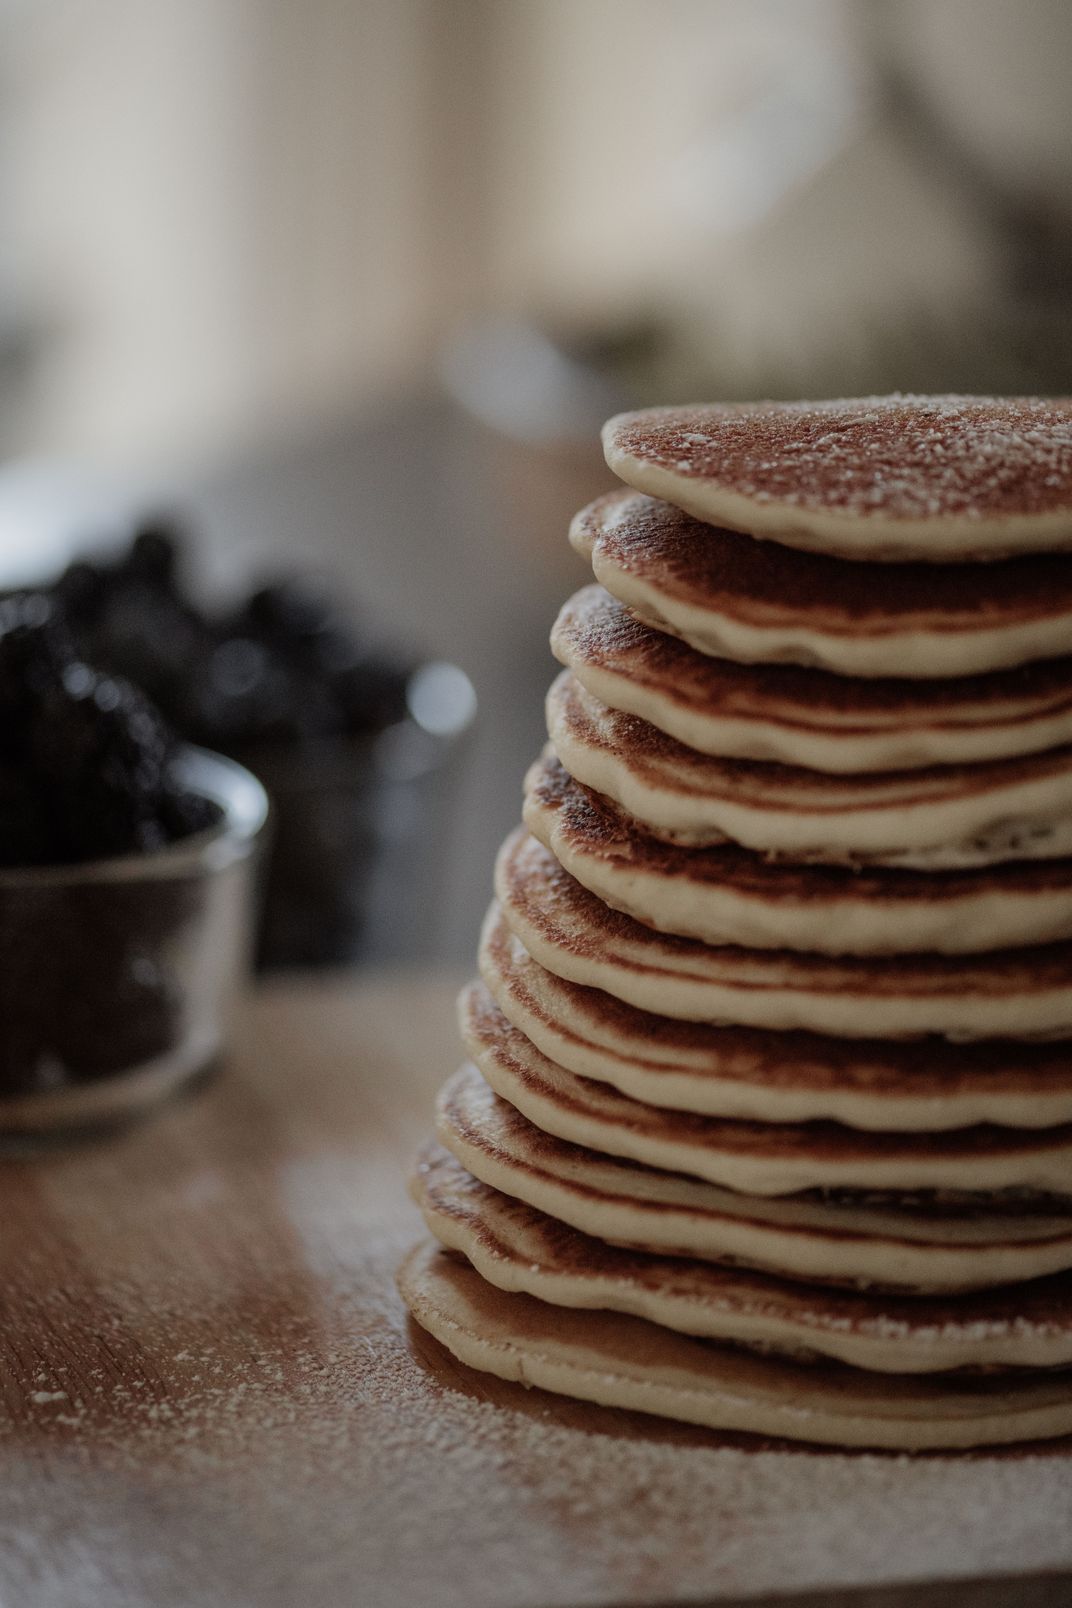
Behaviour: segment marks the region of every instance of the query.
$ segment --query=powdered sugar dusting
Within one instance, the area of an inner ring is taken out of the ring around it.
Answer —
[[[500,1403],[480,1399],[484,1379],[456,1366],[428,1341],[418,1391],[406,1360],[381,1354],[377,1370],[384,1395],[406,1404],[382,1447],[390,1471],[413,1465],[415,1441],[437,1464],[424,1469],[412,1499],[439,1548],[453,1524],[479,1528],[489,1552],[484,1596],[458,1594],[458,1602],[628,1600],[635,1596],[688,1599],[717,1589],[726,1594],[1063,1565],[1072,1552],[1064,1536],[1072,1491],[1072,1458],[1062,1455],[928,1459],[747,1449],[686,1428],[597,1410],[489,1382]],[[580,1413],[599,1428],[578,1428]]]
[[[708,405],[652,410],[624,416],[614,425],[613,447],[646,464],[671,470],[692,481],[706,481],[756,502],[863,517],[875,514],[908,521],[957,517],[980,521],[1068,510],[1072,522],[1072,401],[1031,398],[922,397],[898,394],[863,399],[745,405]]]
[[[125,1384],[85,1377],[77,1387],[50,1367],[37,1370],[33,1404],[40,1434],[31,1448],[7,1436],[3,1449],[6,1495],[0,1545],[30,1531],[42,1537],[33,1579],[7,1570],[27,1608],[74,1608],[87,1602],[128,1600],[112,1567],[136,1557],[139,1598],[167,1608],[196,1601],[275,1608],[330,1608],[348,1600],[411,1608],[497,1608],[705,1598],[715,1589],[726,1595],[1071,1567],[1072,1456],[1060,1447],[1033,1453],[910,1458],[775,1448],[527,1391],[463,1369],[406,1320],[391,1273],[417,1224],[361,1240],[340,1220],[337,1234],[320,1219],[310,1241],[326,1296],[320,1331],[296,1308],[250,1330],[249,1360],[240,1364],[233,1336],[190,1322],[164,1371],[125,1369]]]

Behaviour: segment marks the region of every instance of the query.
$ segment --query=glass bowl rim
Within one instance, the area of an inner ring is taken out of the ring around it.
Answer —
[[[100,883],[168,880],[203,872],[216,872],[249,855],[269,818],[269,801],[263,785],[248,769],[227,757],[192,745],[182,745],[176,753],[176,770],[185,787],[218,805],[222,815],[216,824],[156,850],[61,864],[0,867],[0,891]]]

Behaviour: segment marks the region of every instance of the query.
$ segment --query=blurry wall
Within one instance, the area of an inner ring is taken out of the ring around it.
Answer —
[[[508,308],[601,328],[654,314],[678,331],[667,339],[666,374],[644,375],[645,387],[795,391],[864,384],[879,331],[903,314],[908,342],[927,347],[954,304],[988,324],[1008,266],[992,206],[1001,193],[1034,198],[1052,239],[1072,233],[1069,69],[1072,65],[1072,6],[1060,0],[672,0],[0,0],[0,195],[5,251],[0,270],[0,353],[11,360],[0,422],[9,449],[47,447],[131,459],[215,450],[338,413],[427,377],[439,342],[462,312]],[[959,332],[943,360],[956,383]]]
[[[20,419],[17,440],[107,454],[153,453],[251,435],[404,383],[428,348],[431,325],[449,291],[450,260],[440,241],[442,131],[432,139],[429,122],[440,91],[440,44],[450,60],[449,16],[434,0],[304,0],[281,4],[242,0],[36,0],[2,12],[3,229],[12,256],[3,283],[6,322],[21,318],[40,339],[42,355]]]
[[[850,102],[857,66],[847,25],[852,7],[840,0],[685,0],[526,0],[497,9],[494,75],[489,87],[500,132],[491,179],[497,291],[504,296],[573,300],[603,317],[635,302],[678,292],[697,256],[709,263],[712,241],[763,209],[765,176],[747,156],[748,171],[720,178],[709,150],[750,115],[754,105],[766,108],[760,136],[779,166],[795,157],[792,128],[770,94],[780,67],[802,86],[801,101],[814,94]],[[792,176],[801,177],[828,152],[808,152]]]

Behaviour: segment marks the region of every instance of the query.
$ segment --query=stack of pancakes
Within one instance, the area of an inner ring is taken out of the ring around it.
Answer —
[[[578,514],[570,535],[597,578],[562,609],[551,642],[565,668],[548,695],[549,746],[525,779],[524,825],[502,848],[475,982],[461,999],[462,1032],[471,1060],[441,1091],[437,1145],[422,1155],[413,1189],[439,1247],[414,1251],[399,1276],[411,1312],[461,1360],[509,1379],[707,1425],[835,1444],[915,1448],[1003,1443],[1072,1433],[1072,402],[895,397],[854,402],[661,409],[612,419],[603,435],[609,464],[627,485]]]

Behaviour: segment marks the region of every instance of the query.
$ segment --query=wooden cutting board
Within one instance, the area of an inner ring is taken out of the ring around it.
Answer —
[[[806,1591],[816,1604],[1028,1606],[1072,1601],[1072,1525],[1072,1458],[1067,1447],[1018,1454],[902,1459],[751,1445],[505,1385],[462,1368],[407,1322],[391,1281],[396,1260],[422,1231],[404,1190],[404,1169],[428,1125],[432,1090],[458,1059],[450,985],[432,979],[401,978],[272,987],[251,1002],[227,1073],[122,1136],[0,1162],[0,1258],[3,1270],[0,1601],[15,1608],[191,1608],[521,1608],[726,1601]]]

